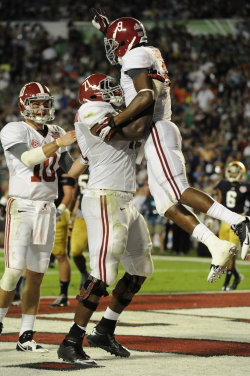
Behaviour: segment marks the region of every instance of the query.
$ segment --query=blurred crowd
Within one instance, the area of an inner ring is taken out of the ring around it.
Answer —
[[[209,3],[199,4],[199,10],[194,0],[189,0],[177,2],[173,0],[142,2],[135,0],[122,6],[118,2],[111,7],[107,0],[99,3],[106,10],[110,20],[123,16],[133,16],[143,21],[148,20],[155,21],[148,34],[149,44],[158,46],[164,57],[171,81],[173,121],[179,126],[183,139],[183,150],[187,165],[187,174],[191,185],[208,191],[222,174],[225,165],[232,160],[240,160],[247,166],[247,179],[250,179],[250,69],[249,65],[250,47],[249,17],[250,5],[244,0],[233,1],[214,0]],[[118,76],[119,69],[110,66],[105,56],[103,41],[94,34],[91,40],[87,43],[74,23],[76,21],[91,21],[90,2],[62,0],[57,4],[46,0],[42,2],[9,0],[0,2],[0,21],[21,20],[25,22],[0,22],[0,130],[6,123],[19,119],[19,113],[17,105],[18,93],[24,84],[31,81],[39,81],[47,85],[55,98],[56,108],[55,123],[68,130],[73,128],[74,117],[79,104],[77,98],[79,85],[90,73],[99,72]],[[211,17],[239,18],[234,35],[191,35],[185,26],[173,23],[171,27],[166,24],[164,20],[206,18]],[[68,33],[67,38],[51,36],[39,21],[51,21],[66,20]],[[8,176],[5,160],[0,145],[0,197],[6,192]],[[145,162],[138,168],[137,175],[138,189],[145,185],[147,177]],[[158,20],[163,20],[159,26]]]
[[[249,3],[245,0],[212,0],[209,2],[199,2],[199,6],[197,6],[197,0],[144,0],[143,2],[140,0],[128,0],[124,3],[107,0],[101,0],[94,3],[90,0],[76,0],[72,2],[71,0],[61,0],[54,3],[48,0],[44,0],[41,2],[29,0],[2,0],[0,4],[0,20],[41,20],[56,21],[70,18],[74,21],[89,21],[89,9],[94,6],[96,8],[102,7],[109,10],[110,19],[115,19],[124,16],[129,16],[137,18],[140,16],[143,20],[176,19],[220,18],[245,17],[249,15],[250,9]]]

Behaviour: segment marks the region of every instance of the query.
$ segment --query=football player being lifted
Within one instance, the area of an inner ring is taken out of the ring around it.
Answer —
[[[86,332],[86,327],[92,315],[97,308],[101,297],[108,295],[107,288],[116,282],[119,264],[123,265],[125,272],[123,276],[116,284],[112,292],[112,298],[100,322],[86,338],[89,345],[100,347],[112,354],[123,357],[127,357],[131,354],[127,349],[116,341],[114,334],[117,321],[122,312],[130,303],[133,297],[140,289],[146,278],[152,275],[153,269],[151,254],[152,245],[146,223],[143,217],[137,210],[132,201],[133,195],[136,189],[135,168],[136,152],[136,141],[118,140],[125,137],[129,127],[120,136],[119,132],[108,144],[95,134],[96,129],[109,114],[115,116],[117,112],[114,107],[122,105],[124,100],[120,88],[111,77],[101,74],[93,74],[85,79],[79,90],[79,100],[81,104],[75,119],[75,127],[77,140],[81,153],[81,158],[78,169],[70,176],[77,178],[89,165],[89,179],[82,198],[81,210],[87,227],[90,262],[90,273],[80,292],[73,325],[58,349],[58,356],[66,361],[92,366],[97,364],[83,351],[82,342]]]
[[[184,157],[182,151],[180,131],[171,120],[170,82],[167,69],[159,48],[147,46],[147,37],[145,29],[141,22],[131,17],[122,17],[109,24],[107,17],[103,11],[99,12],[93,9],[95,16],[92,22],[105,36],[104,40],[106,55],[112,65],[121,64],[121,77],[120,81],[125,97],[126,109],[114,116],[112,115],[106,118],[97,130],[97,134],[104,139],[110,140],[113,134],[134,119],[138,119],[144,111],[152,108],[153,119],[149,135],[145,140],[144,150],[147,163],[148,181],[151,192],[155,200],[157,210],[160,215],[166,216],[207,246],[212,256],[212,263],[208,278],[209,283],[217,280],[222,274],[231,258],[237,253],[238,249],[233,243],[221,240],[211,234],[207,227],[199,222],[196,217],[182,206],[181,210],[184,215],[179,215],[178,208],[180,204],[188,205],[194,209],[204,213],[211,217],[223,220],[234,229],[235,233],[239,236],[242,249],[241,254],[242,259],[246,258],[249,251],[250,227],[249,217],[244,217],[230,210],[214,200],[211,196],[197,189],[190,187],[187,181]],[[145,128],[149,128],[149,124],[145,124]]]
[[[250,215],[250,208],[247,209],[246,202],[250,202],[250,183],[245,181],[244,180],[246,169],[243,163],[239,161],[232,161],[225,167],[225,178],[219,181],[215,188],[217,191],[218,201],[222,203],[227,208],[241,215],[245,216],[246,214]],[[233,257],[228,266],[226,273],[225,281],[222,290],[227,291],[236,289],[243,277],[238,271],[235,264],[235,257]],[[219,233],[219,238],[225,240],[232,241],[237,247],[239,244],[239,238],[235,234],[228,224],[223,221],[221,221]],[[235,278],[230,286],[230,282],[232,276]]]
[[[54,201],[57,196],[58,184],[56,174],[59,164],[66,172],[71,168],[73,161],[65,146],[75,143],[75,131],[66,132],[57,125],[46,124],[54,119],[54,100],[48,88],[43,84],[36,82],[30,82],[23,87],[19,95],[19,109],[24,120],[16,121],[6,124],[3,128],[0,135],[9,172],[9,198],[6,209],[5,254],[5,270],[0,283],[0,334],[3,327],[2,322],[13,299],[17,283],[26,265],[26,282],[22,297],[22,320],[18,343],[16,347],[18,351],[42,352],[47,351],[33,340],[33,329],[40,298],[40,285],[49,263],[50,254],[54,243],[56,212]]]

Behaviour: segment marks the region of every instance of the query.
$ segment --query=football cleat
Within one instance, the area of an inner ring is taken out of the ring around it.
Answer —
[[[229,261],[238,253],[238,250],[234,243],[229,242],[221,239],[219,247],[216,251],[213,251],[212,256],[212,261],[209,274],[207,280],[210,283],[214,282],[219,279],[226,269]]]
[[[56,300],[49,306],[54,307],[64,307],[69,305],[67,296],[64,294],[62,294],[60,295],[56,298]]]
[[[48,352],[48,350],[37,344],[33,339],[34,331],[30,330],[29,330],[27,331],[26,331],[20,336],[16,346],[16,350],[18,351],[29,352]]]
[[[232,229],[239,238],[240,239],[241,249],[241,259],[243,260],[247,260],[248,258],[248,253],[250,253],[250,217],[245,217],[245,220],[236,225],[232,225],[231,227]]]
[[[60,358],[67,362],[73,363],[90,366],[95,366],[98,364],[93,360],[84,352],[81,344],[69,341],[69,340],[64,339],[64,340],[60,345],[57,352],[59,360]]]
[[[237,289],[238,284],[242,281],[243,281],[244,277],[243,275],[239,275],[237,278],[236,276],[232,284],[229,289],[229,290],[233,290]]]
[[[87,335],[86,339],[89,345],[94,347],[98,347],[103,349],[108,352],[115,355],[116,356],[125,357],[129,357],[130,353],[127,348],[126,348],[117,342],[114,336],[114,335],[107,333],[102,333],[98,332],[97,328],[95,327],[89,335]]]
[[[230,290],[229,286],[224,284],[222,287],[222,291],[229,291]]]
[[[0,322],[0,335],[1,335],[3,328],[3,324],[4,323]]]

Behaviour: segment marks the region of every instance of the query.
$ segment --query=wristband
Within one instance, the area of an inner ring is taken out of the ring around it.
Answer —
[[[60,138],[58,138],[57,137],[56,142],[59,147],[63,147],[64,145]]]
[[[65,211],[66,207],[66,205],[62,203],[56,208],[62,213]]]

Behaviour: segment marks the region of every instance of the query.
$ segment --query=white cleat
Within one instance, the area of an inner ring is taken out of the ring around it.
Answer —
[[[245,220],[236,225],[231,226],[232,229],[239,238],[240,239],[241,249],[241,259],[243,260],[247,260],[248,258],[248,254],[250,254],[250,217],[245,217]]]
[[[238,249],[235,244],[224,240],[220,240],[220,242],[217,246],[217,250],[215,251],[213,250],[212,256],[212,260],[209,274],[207,280],[210,283],[214,282],[219,279],[226,269],[229,262],[233,257],[237,255],[238,251]]]
[[[34,332],[31,330],[27,331],[26,331],[20,336],[16,346],[16,350],[18,351],[27,352],[37,352],[41,353],[48,352],[48,350],[40,345],[39,345],[33,340],[33,336]]]

